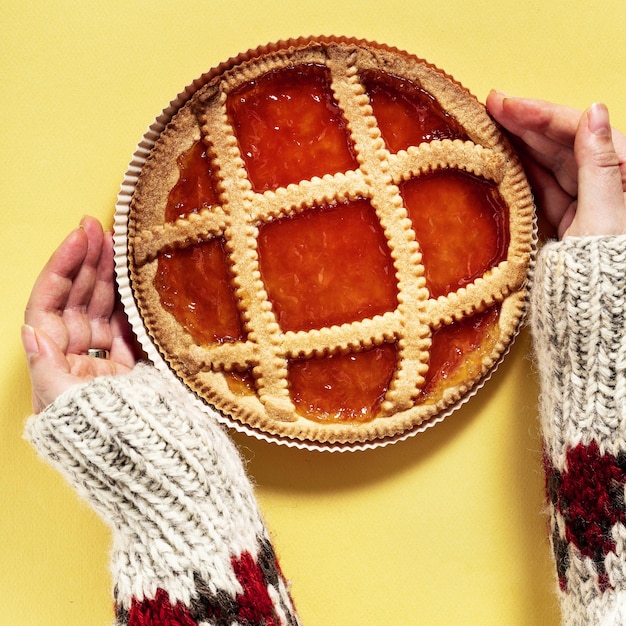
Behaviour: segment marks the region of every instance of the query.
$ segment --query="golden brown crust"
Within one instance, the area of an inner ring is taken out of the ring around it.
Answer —
[[[230,418],[273,437],[337,444],[381,440],[405,433],[456,405],[492,371],[516,334],[525,308],[525,297],[533,250],[534,206],[522,167],[508,142],[475,98],[453,79],[431,65],[395,48],[346,38],[306,38],[270,45],[239,55],[204,75],[190,90],[190,97],[161,135],[142,170],[131,205],[128,230],[129,270],[135,298],[146,329],[171,368],[196,394]],[[375,210],[393,256],[398,282],[397,310],[369,319],[311,331],[281,332],[260,276],[256,239],[258,224],[301,211],[306,206],[367,196]],[[357,156],[359,168],[260,193],[253,191],[224,105],[229,91],[272,70],[297,63],[323,64],[331,71],[333,95],[345,117]],[[445,296],[431,298],[425,286],[421,254],[398,187],[404,180],[444,168],[460,169],[494,182],[509,209],[510,242],[506,260],[473,282]],[[159,252],[212,238],[225,237],[232,267],[234,290],[245,320],[245,341],[198,346],[163,307],[153,284]],[[299,415],[290,397],[287,375],[288,359],[358,350],[392,340],[398,343],[399,365],[377,418],[365,423],[318,423]],[[365,70],[381,70],[419,84],[462,126],[470,140],[431,141],[394,153],[387,151],[360,77]],[[425,401],[417,399],[427,370],[432,332],[495,304],[501,310],[482,358],[471,378],[437,390]],[[168,224],[164,218],[168,195],[180,175],[176,159],[202,137],[218,175],[219,205]],[[231,390],[222,372],[254,368],[257,395],[241,395]]]

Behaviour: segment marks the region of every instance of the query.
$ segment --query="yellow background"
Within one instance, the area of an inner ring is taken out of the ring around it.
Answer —
[[[118,187],[137,142],[152,119],[188,83],[205,70],[241,50],[284,37],[306,34],[347,34],[378,40],[409,50],[450,72],[483,101],[490,87],[584,107],[597,99],[609,103],[615,125],[626,128],[624,1],[464,0],[425,2],[353,0],[254,0],[246,3],[220,0],[57,0],[53,2],[4,2],[0,8],[0,150],[2,286],[0,372],[0,623],[9,625],[100,626],[112,621],[108,566],[109,532],[55,472],[40,462],[20,435],[29,407],[29,384],[18,338],[23,308],[35,276],[59,240],[89,212],[110,225]],[[542,506],[543,488],[535,412],[537,390],[530,361],[528,334],[524,332],[508,359],[480,395],[438,427],[405,442],[377,451],[339,455],[300,452],[237,437],[258,487],[259,496],[305,626],[363,625],[554,625],[558,623]]]

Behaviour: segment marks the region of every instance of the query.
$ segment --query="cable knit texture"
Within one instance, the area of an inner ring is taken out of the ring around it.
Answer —
[[[141,363],[129,375],[99,378],[71,389],[45,410],[27,421],[26,436],[42,455],[62,472],[81,495],[85,497],[113,529],[112,573],[115,586],[116,618],[117,626],[191,626],[196,625],[234,626],[292,626],[299,623],[239,455],[221,427],[153,368]]]
[[[552,547],[554,551],[563,621],[567,626],[626,625],[626,510],[624,502],[626,476],[626,237],[571,238],[547,244],[540,253],[532,292],[531,322],[541,387],[540,409]]]

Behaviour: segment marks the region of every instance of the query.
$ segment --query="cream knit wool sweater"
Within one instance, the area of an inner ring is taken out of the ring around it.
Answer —
[[[222,429],[150,366],[142,364],[125,376],[99,378],[69,390],[43,412],[27,422],[26,435],[42,456],[46,457],[93,506],[113,530],[112,574],[115,585],[116,626],[298,626],[297,617],[238,453]]]
[[[113,528],[114,542],[112,562],[118,625],[139,626],[247,625],[274,626],[299,623],[238,454],[222,430],[149,366],[140,365],[128,376],[98,379],[72,389],[27,423],[27,435],[42,455],[57,467]],[[581,626],[626,624],[626,512],[624,493],[626,477],[626,237],[573,239],[547,244],[539,255],[532,295],[531,321],[541,385],[540,415],[545,447],[544,457],[553,549],[564,625]]]
[[[624,504],[626,471],[626,237],[571,238],[547,244],[540,254],[532,293],[531,322],[541,387],[540,414],[544,445],[544,458],[552,543],[555,559],[563,622],[569,626],[626,625],[626,508]]]

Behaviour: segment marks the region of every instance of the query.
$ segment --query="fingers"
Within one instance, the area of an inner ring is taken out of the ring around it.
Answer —
[[[100,270],[104,241],[105,237],[100,222],[94,218],[86,217],[81,221],[81,227],[85,233],[88,241],[87,251],[79,268],[74,277],[63,314],[63,318],[69,332],[69,340],[67,351],[73,353],[85,352],[89,347],[99,347],[108,348],[107,344],[100,346],[93,345],[92,335],[94,314],[99,320],[103,317],[107,319],[112,311],[112,306],[101,311],[101,303],[94,301],[94,294],[97,284],[103,280]],[[113,281],[112,271],[109,281]]]
[[[521,152],[520,156],[530,182],[535,200],[542,216],[546,220],[541,225],[543,230],[547,226],[550,226],[544,233],[549,237],[553,237],[557,232],[563,221],[569,219],[568,226],[571,220],[567,217],[574,212],[576,207],[576,198],[567,193],[558,182],[550,171],[539,164],[532,158]]]
[[[104,232],[98,220],[87,216],[82,221],[80,227],[68,235],[51,256],[35,283],[25,313],[25,322],[46,332],[64,352],[77,354],[84,353],[90,347],[110,348],[111,334],[109,323],[115,304],[114,257],[112,237]]]
[[[556,144],[567,146],[573,143],[580,115],[580,111],[574,108],[552,103],[544,100],[526,98],[512,97],[492,89],[487,99],[487,107],[492,116],[509,131],[520,137],[526,135],[537,140],[547,139]]]
[[[147,358],[140,344],[133,332],[125,311],[124,310],[121,301],[117,300],[115,306],[114,312],[110,320],[111,343],[110,352],[111,358],[124,367],[131,369],[139,359]]]
[[[549,170],[558,182],[564,192],[575,198],[577,191],[577,169],[573,154],[573,147],[581,111],[541,100],[509,97],[499,92],[492,91],[487,100],[488,109],[495,119],[518,139],[524,150],[534,162]]]
[[[119,374],[131,370],[140,354],[135,346],[129,324],[117,298],[114,276],[113,238],[109,233],[104,233],[101,225],[95,218],[83,218],[79,228],[69,234],[49,259],[36,281],[25,311],[25,324],[22,330],[22,341],[27,357],[33,392],[33,410],[40,411],[71,386],[98,376]],[[110,359],[93,358],[87,355],[89,348],[102,348],[110,351]]]
[[[626,207],[624,199],[624,185],[620,168],[621,162],[614,145],[608,110],[604,104],[594,104],[581,116],[576,135],[574,151],[578,169],[578,200],[576,214],[570,225],[562,230],[562,235],[582,236],[587,235],[612,235],[626,233]]]
[[[626,187],[626,137],[611,127],[605,105],[594,105],[582,114],[575,109],[539,100],[509,97],[493,90],[488,96],[487,105],[489,112],[503,127],[513,134],[513,140],[520,149],[520,154],[532,184],[539,205],[548,221],[557,228],[559,236],[617,234],[626,232],[626,219],[624,215],[624,191]]]
[[[24,349],[26,353],[31,381],[33,410],[38,413],[70,386],[75,381],[70,373],[70,366],[63,352],[51,338],[43,331],[37,331],[32,327],[25,324],[22,328],[21,336]]]
[[[95,269],[93,287],[90,300],[87,309],[87,316],[91,329],[91,347],[111,350],[112,337],[111,320],[116,304],[116,288],[114,266],[113,238],[109,232],[102,234],[100,252]]]
[[[88,239],[85,230],[81,227],[70,233],[52,255],[38,277],[33,287],[25,312],[25,324],[43,329],[58,345],[61,349],[65,350],[69,340],[69,334],[63,318],[63,313],[69,301],[74,279],[80,269],[88,250]]]
[[[126,362],[109,359],[95,358],[85,355],[66,355],[52,339],[42,330],[23,324],[21,333],[22,343],[26,354],[32,390],[32,403],[34,412],[40,412],[62,394],[76,384],[88,381],[98,376],[111,376],[127,372],[134,366],[135,360],[129,356]]]

